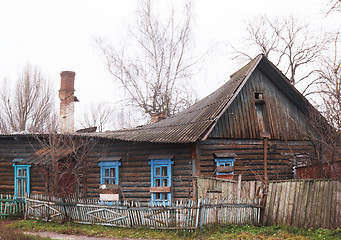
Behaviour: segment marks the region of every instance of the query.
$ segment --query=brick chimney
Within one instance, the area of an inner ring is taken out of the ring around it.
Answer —
[[[151,123],[155,123],[158,122],[163,119],[166,119],[167,117],[166,111],[164,111],[160,113],[154,112],[153,112],[149,115],[151,115]]]
[[[59,127],[59,132],[62,133],[73,133],[74,131],[74,101],[78,101],[76,97],[75,99],[74,92],[74,88],[75,72],[69,71],[64,71],[60,73],[61,77],[61,87],[59,91],[60,104]]]

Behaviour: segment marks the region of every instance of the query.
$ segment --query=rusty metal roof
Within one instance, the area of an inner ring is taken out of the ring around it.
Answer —
[[[57,161],[71,154],[75,150],[68,148],[70,149],[62,148],[55,148],[45,147],[38,150],[27,158],[25,158],[18,163],[16,164],[20,165],[25,164],[25,165],[30,164],[42,165],[46,164],[50,164],[52,159],[56,160]]]
[[[135,128],[101,133],[95,133],[85,134],[87,135],[126,141],[165,143],[191,143],[195,142],[200,138],[204,137],[211,128],[230,104],[238,93],[244,82],[252,72],[262,58],[262,55],[259,55],[238,71],[232,75],[230,80],[217,90],[208,96],[188,108],[173,116],[160,121],[156,123],[150,124]]]

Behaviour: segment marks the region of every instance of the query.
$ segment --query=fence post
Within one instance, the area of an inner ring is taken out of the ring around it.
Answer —
[[[198,201],[198,185],[197,178],[195,177],[193,177],[192,180],[193,196],[193,201],[196,202]]]
[[[238,203],[240,203],[241,197],[241,187],[242,177],[240,174],[238,177],[238,182],[237,197]]]
[[[199,223],[200,221],[201,223],[201,201],[202,200],[198,199],[197,204],[197,208],[196,223],[195,228],[198,229]],[[201,225],[200,228],[201,230]]]

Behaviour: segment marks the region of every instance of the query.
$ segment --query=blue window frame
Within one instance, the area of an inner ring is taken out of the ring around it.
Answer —
[[[167,159],[152,159],[149,163],[151,166],[151,187],[171,187],[172,185],[172,176],[171,165],[175,163],[169,158]],[[172,199],[172,195],[171,192],[155,192],[151,193],[151,202],[153,203],[164,204],[166,205],[170,203]]]
[[[101,168],[101,184],[119,184],[119,166],[121,166],[121,164],[119,161],[119,159],[114,158],[116,160],[113,160],[113,158],[107,158],[109,159],[102,159],[104,160],[100,162],[99,165]]]
[[[232,166],[230,167],[234,166],[234,164],[235,158],[216,158],[215,160],[217,168],[219,166]],[[233,175],[234,173],[233,171],[227,172],[218,172],[217,170],[216,175]]]
[[[30,194],[30,169],[31,165],[15,165],[14,163],[13,167],[14,165],[14,191],[15,195],[19,198],[28,197]]]

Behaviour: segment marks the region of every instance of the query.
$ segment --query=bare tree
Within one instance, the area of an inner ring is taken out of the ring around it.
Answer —
[[[132,45],[130,49],[135,49],[127,52],[127,48],[119,48],[110,43],[106,43],[102,40],[97,41],[106,59],[107,66],[114,79],[118,81],[128,94],[130,102],[141,109],[147,114],[156,113],[165,113],[169,116],[179,111],[193,103],[197,99],[188,82],[193,73],[193,66],[201,60],[193,58],[190,54],[191,43],[192,9],[192,5],[186,2],[181,15],[173,9],[170,10],[169,16],[165,19],[157,15],[153,8],[152,0],[142,0],[138,14],[138,20],[136,28],[130,31],[130,35],[132,39]],[[165,16],[165,12],[161,13]]]
[[[341,12],[341,0],[330,0],[328,4],[328,7],[329,9],[326,14],[327,15],[332,12]]]
[[[319,108],[330,124],[340,133],[341,131],[341,68],[340,70],[341,65],[340,46],[340,33],[336,33],[334,40],[333,49],[333,54],[330,56],[326,55],[321,58],[320,69],[318,70],[319,76],[318,87],[319,85],[319,95],[322,99],[322,103],[320,104]]]
[[[340,42],[339,37],[339,32],[334,36],[333,47],[328,55],[321,56],[319,67],[316,71],[319,74],[316,82],[318,100],[314,103],[320,112],[316,111],[316,109],[311,109],[309,115],[311,125],[308,129],[308,137],[311,141],[313,145],[315,159],[313,158],[305,164],[310,168],[311,174],[316,175],[314,177],[328,177],[326,178],[335,177],[341,178],[341,173],[336,170],[338,162],[341,158],[341,88],[340,84],[341,80],[340,70],[341,62],[339,51]]]
[[[278,68],[282,70],[285,75],[287,75],[292,84],[295,85],[308,78],[314,73],[313,67],[309,69],[323,53],[326,49],[329,39],[323,36],[319,36],[311,30],[311,27],[307,24],[292,16],[272,19],[266,16],[259,16],[246,22],[246,33],[247,33],[242,50],[238,50],[234,47],[235,58],[252,59],[258,51],[266,55],[271,61],[275,63]],[[303,90],[303,94],[307,93],[308,88],[314,80],[310,80],[310,84]],[[299,71],[299,69],[303,69],[306,71]]]
[[[47,194],[51,196],[66,197],[73,195],[77,197],[81,195],[85,197],[87,188],[87,176],[92,167],[96,166],[96,161],[99,157],[99,154],[94,151],[97,141],[88,136],[81,136],[54,134],[49,134],[42,137],[37,137],[38,142],[40,143],[41,149],[35,153],[41,158],[42,162],[41,166],[43,170],[42,179],[45,182]]]
[[[55,117],[53,94],[53,90],[50,84],[37,67],[33,67],[28,64],[19,75],[14,88],[14,92],[11,91],[11,86],[6,80],[0,93],[0,97],[2,113],[2,120],[3,124],[2,131],[7,132],[33,132],[37,133],[40,132],[53,131],[56,126],[53,120]]]
[[[114,110],[109,104],[103,103],[99,103],[97,104],[92,104],[87,110],[84,115],[83,121],[81,124],[82,126],[87,128],[92,127],[97,127],[98,131],[102,133],[103,129],[108,128],[113,119],[112,115]]]

